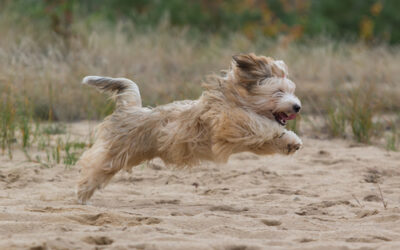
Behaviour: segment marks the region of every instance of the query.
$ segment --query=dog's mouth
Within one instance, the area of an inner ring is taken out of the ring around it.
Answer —
[[[288,120],[292,120],[296,118],[296,114],[287,115],[285,112],[277,112],[273,113],[274,116],[276,121],[280,124],[280,125],[285,126]]]

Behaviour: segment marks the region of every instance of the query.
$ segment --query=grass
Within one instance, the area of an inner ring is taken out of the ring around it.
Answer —
[[[196,99],[201,93],[201,83],[207,75],[229,67],[231,56],[238,53],[254,52],[285,60],[289,68],[290,76],[297,84],[296,93],[303,102],[302,117],[288,123],[288,129],[301,132],[303,126],[312,126],[315,132],[328,134],[333,137],[351,138],[360,143],[378,143],[390,150],[398,150],[398,121],[380,119],[384,115],[390,115],[400,109],[400,76],[398,72],[400,57],[399,48],[383,45],[372,47],[359,42],[353,43],[336,42],[328,39],[313,40],[302,44],[287,44],[262,38],[251,40],[237,33],[224,38],[214,35],[193,36],[184,29],[176,29],[163,24],[151,31],[138,30],[130,23],[119,23],[116,27],[104,28],[101,23],[91,26],[76,20],[72,28],[74,34],[68,42],[44,30],[38,31],[33,23],[14,25],[12,30],[5,12],[0,22],[0,134],[1,152],[12,158],[14,149],[22,148],[30,160],[34,159],[48,166],[60,164],[73,165],[83,150],[94,141],[92,137],[88,143],[67,140],[68,132],[64,123],[79,120],[98,120],[112,112],[114,105],[107,97],[86,86],[78,84],[85,75],[123,76],[133,79],[140,87],[144,106],[153,106],[181,99]],[[324,121],[324,126],[318,127],[311,123],[307,116],[320,116]],[[36,158],[31,151],[41,151]]]
[[[7,154],[10,160],[13,159],[13,152],[18,149],[22,150],[25,156],[27,161],[37,162],[46,167],[52,167],[62,163],[66,166],[70,166],[75,165],[80,155],[90,144],[78,140],[72,141],[67,130],[67,126],[63,123],[48,122],[44,123],[34,119],[33,113],[29,108],[29,104],[16,101],[8,95],[3,100],[0,106],[0,138],[2,154]],[[89,141],[93,140],[91,137]]]
[[[386,149],[389,151],[397,151],[398,140],[398,136],[397,133],[394,132],[387,136],[386,141]]]
[[[297,116],[297,118],[293,120],[288,121],[287,126],[286,124],[287,129],[294,131],[295,133],[299,133],[300,126],[301,122],[301,116]]]
[[[83,151],[88,148],[89,145],[84,142],[78,141],[70,141],[69,135],[63,136],[58,136],[54,138],[50,138],[49,134],[44,136],[48,136],[47,143],[43,144],[39,144],[39,151],[35,157],[35,161],[46,167],[52,167],[58,165],[62,163],[65,167],[67,167],[75,165]],[[31,156],[27,160],[33,161]]]
[[[387,206],[388,204],[385,200],[383,196],[382,190],[381,189],[379,183],[377,183],[378,188],[379,190],[380,196],[384,209],[387,209]]]
[[[65,124],[61,123],[51,123],[53,124],[49,124],[43,128],[43,133],[46,134],[50,135],[65,134],[66,132],[66,128]]]
[[[386,133],[384,133],[385,143],[386,149],[389,151],[398,151],[400,134],[399,133],[399,129],[397,124],[399,124],[399,118],[398,114],[395,118],[391,119],[388,120],[385,130],[386,128]]]
[[[327,109],[326,125],[327,123],[329,133],[334,137],[344,137],[346,136],[346,132],[347,120],[342,106],[338,105],[331,104]]]
[[[369,144],[373,142],[375,143],[379,141],[383,134],[387,134],[388,139],[386,147],[391,150],[396,150],[396,145],[395,141],[397,128],[395,122],[390,119],[383,119],[384,116],[390,114],[391,112],[382,107],[382,103],[379,98],[379,88],[373,83],[364,82],[364,86],[357,86],[345,91],[331,93],[333,101],[327,103],[325,122],[328,133],[333,137],[350,137],[357,142]],[[390,127],[391,131],[387,132],[386,128]]]
[[[400,88],[397,83],[400,79],[397,73],[400,55],[396,49],[384,46],[370,47],[361,43],[341,43],[323,39],[301,44],[290,44],[285,48],[282,44],[265,39],[250,40],[238,34],[223,38],[215,36],[193,37],[184,31],[162,26],[156,30],[146,32],[137,30],[130,23],[122,23],[114,29],[100,29],[100,24],[92,28],[78,22],[74,26],[75,33],[67,50],[63,41],[46,33],[41,36],[33,32],[25,32],[23,37],[14,37],[0,21],[0,30],[4,36],[0,37],[0,42],[3,52],[0,58],[0,72],[2,85],[9,87],[11,96],[25,96],[32,105],[33,116],[42,120],[63,121],[86,119],[100,119],[113,111],[113,103],[90,87],[80,85],[81,80],[85,75],[94,74],[114,76],[123,76],[133,79],[139,85],[145,106],[152,106],[169,102],[179,99],[196,99],[201,93],[201,83],[206,75],[218,72],[229,67],[232,55],[245,52],[254,52],[285,60],[289,67],[291,78],[298,83],[297,93],[302,100],[311,98],[316,105],[303,105],[306,113],[317,113],[319,108],[326,114],[326,107],[334,92],[347,92],[354,88],[363,89],[363,85],[374,84],[378,86],[376,96],[381,99],[381,110],[394,111],[400,107],[397,101],[400,92]]]

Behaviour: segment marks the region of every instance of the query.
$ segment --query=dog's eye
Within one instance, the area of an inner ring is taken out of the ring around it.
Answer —
[[[275,91],[274,94],[280,93],[280,94],[284,92],[282,89],[279,89]]]

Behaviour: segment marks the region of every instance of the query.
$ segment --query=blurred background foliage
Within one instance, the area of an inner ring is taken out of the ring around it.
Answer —
[[[284,42],[300,41],[317,36],[322,36],[342,40],[361,40],[373,43],[386,43],[395,44],[400,42],[400,16],[397,12],[400,8],[400,1],[394,0],[273,0],[141,0],[2,0],[0,7],[10,13],[24,13],[23,18],[30,22],[34,21],[51,28],[54,32],[65,38],[72,36],[71,25],[77,20],[91,22],[104,21],[112,25],[122,20],[132,21],[138,27],[146,30],[166,22],[173,27],[183,27],[189,29],[191,33],[210,33],[227,34],[233,32],[239,32],[244,34],[250,39],[255,39],[261,36],[280,39]],[[20,20],[22,15],[15,15]]]
[[[356,141],[367,143],[378,141],[392,151],[400,148],[400,76],[398,72],[400,65],[400,16],[397,12],[400,8],[400,0],[178,0],[0,0],[0,146],[3,151],[15,142],[16,132],[22,135],[21,146],[29,146],[33,123],[61,121],[98,120],[113,112],[114,102],[94,89],[78,85],[83,77],[89,75],[123,76],[132,79],[139,84],[144,106],[154,106],[178,100],[198,98],[202,92],[201,83],[207,80],[206,76],[228,68],[232,54],[253,52],[284,60],[289,67],[291,79],[299,85],[296,93],[303,102],[302,117],[287,126],[295,131],[319,130],[334,137],[353,137]]]

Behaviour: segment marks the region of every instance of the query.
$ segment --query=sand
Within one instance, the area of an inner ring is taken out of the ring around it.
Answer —
[[[28,162],[22,153],[16,153],[12,161],[5,155],[0,155],[0,249],[198,249],[378,249],[400,249],[400,153],[388,152],[381,148],[355,144],[349,141],[339,140],[315,139],[304,134],[304,148],[293,157],[275,156],[261,157],[246,153],[234,155],[226,165],[206,163],[192,169],[178,170],[170,169],[158,161],[136,167],[132,173],[119,173],[104,190],[95,193],[89,205],[80,205],[76,203],[75,188],[79,168],[75,166],[66,168],[62,164],[49,168],[33,162]]]

